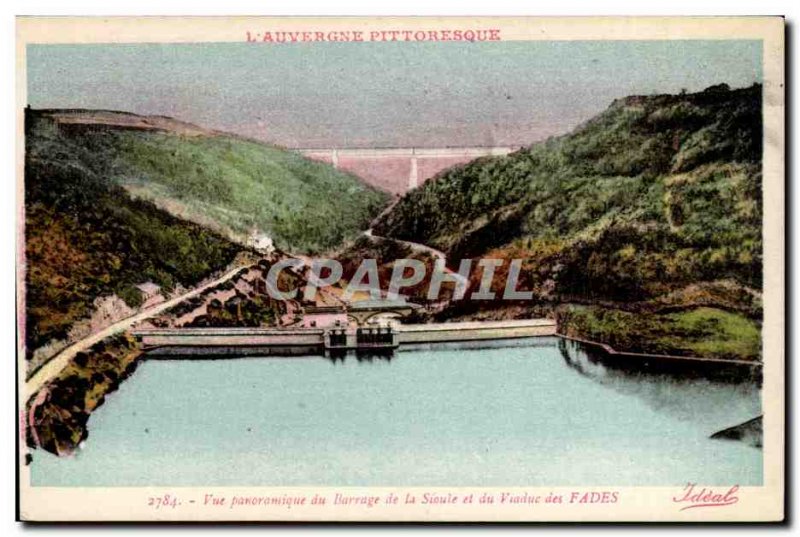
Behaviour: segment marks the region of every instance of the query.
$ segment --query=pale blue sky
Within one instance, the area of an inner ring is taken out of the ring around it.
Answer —
[[[439,43],[333,43],[273,45],[239,43],[187,44],[28,45],[28,101],[33,108],[54,107],[98,108],[167,115],[293,147],[378,147],[488,145],[525,145],[551,135],[564,133],[607,107],[614,98],[630,95],[700,90],[710,85],[725,82],[735,88],[762,81],[762,49],[760,41],[614,41]]]

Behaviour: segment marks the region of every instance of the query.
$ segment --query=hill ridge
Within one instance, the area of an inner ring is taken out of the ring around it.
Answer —
[[[549,308],[577,301],[607,310],[609,302],[628,312],[630,304],[656,303],[664,296],[681,297],[670,305],[678,310],[700,303],[727,308],[747,317],[746,323],[760,323],[761,300],[748,291],[762,288],[762,239],[761,158],[763,142],[761,84],[732,90],[722,83],[697,93],[633,96],[617,99],[605,110],[568,133],[529,146],[507,156],[485,157],[448,169],[406,195],[372,224],[377,235],[423,243],[445,252],[450,260],[478,257],[524,260],[521,283]],[[697,314],[690,322],[733,326],[734,319]],[[761,353],[758,339],[737,350],[751,358]],[[624,315],[606,325],[605,338],[619,328]],[[627,350],[636,337],[623,342],[602,341]],[[504,309],[500,303],[480,307]]]

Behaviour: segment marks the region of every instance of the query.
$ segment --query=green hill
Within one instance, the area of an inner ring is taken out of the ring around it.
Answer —
[[[95,298],[115,293],[134,307],[142,300],[134,285],[152,280],[168,291],[178,284],[188,287],[230,263],[253,228],[273,238],[277,247],[297,251],[315,251],[333,247],[366,227],[385,202],[385,196],[360,182],[357,178],[288,151],[204,129],[168,118],[139,116],[116,112],[68,110],[26,111],[25,205],[26,270],[26,345],[30,351],[55,338],[63,338],[74,322],[89,315]]]
[[[272,238],[277,246],[287,250],[311,252],[332,248],[363,230],[386,202],[387,196],[362,182],[355,176],[287,150],[180,122],[169,118],[100,111],[45,110],[32,113],[35,118],[29,149],[31,156],[81,167],[125,189],[134,196],[153,201],[167,211],[243,242],[254,228]]]
[[[562,328],[624,346],[650,350],[660,341],[656,350],[757,359],[760,349],[758,335],[762,279],[761,198],[762,111],[760,85],[733,91],[721,84],[695,94],[636,96],[615,100],[607,110],[565,136],[553,138],[504,157],[487,157],[448,170],[409,193],[374,226],[376,234],[425,243],[445,251],[452,260],[464,257],[525,258],[523,286],[535,290],[540,301],[553,305],[582,304],[590,307],[561,309]],[[678,341],[685,338],[708,341],[719,335],[722,340],[733,323],[727,314],[743,318],[750,340],[735,349],[718,350]],[[624,313],[635,312],[649,328],[660,325],[669,333],[637,339],[640,330],[622,342],[614,335],[619,325],[631,326]],[[701,306],[711,308],[702,315],[680,317]]]

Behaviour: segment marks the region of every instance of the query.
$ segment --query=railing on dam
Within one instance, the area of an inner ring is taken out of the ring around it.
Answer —
[[[145,351],[155,355],[226,355],[247,354],[292,355],[333,350],[394,349],[398,347],[397,332],[392,326],[361,328],[307,328],[297,329],[275,328],[187,328],[165,329],[143,329],[134,331],[133,335],[138,339]]]
[[[134,330],[133,334],[140,342],[145,351],[154,355],[295,355],[326,352],[332,350],[396,349],[404,345],[466,341],[478,341],[549,336],[556,335],[555,321],[543,319],[505,321],[354,327],[306,328],[163,328]]]

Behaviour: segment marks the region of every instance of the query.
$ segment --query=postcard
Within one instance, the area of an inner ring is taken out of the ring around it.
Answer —
[[[782,521],[784,515],[784,20],[779,17],[515,18],[23,17],[17,18],[18,516],[22,521],[369,521],[373,522]]]

